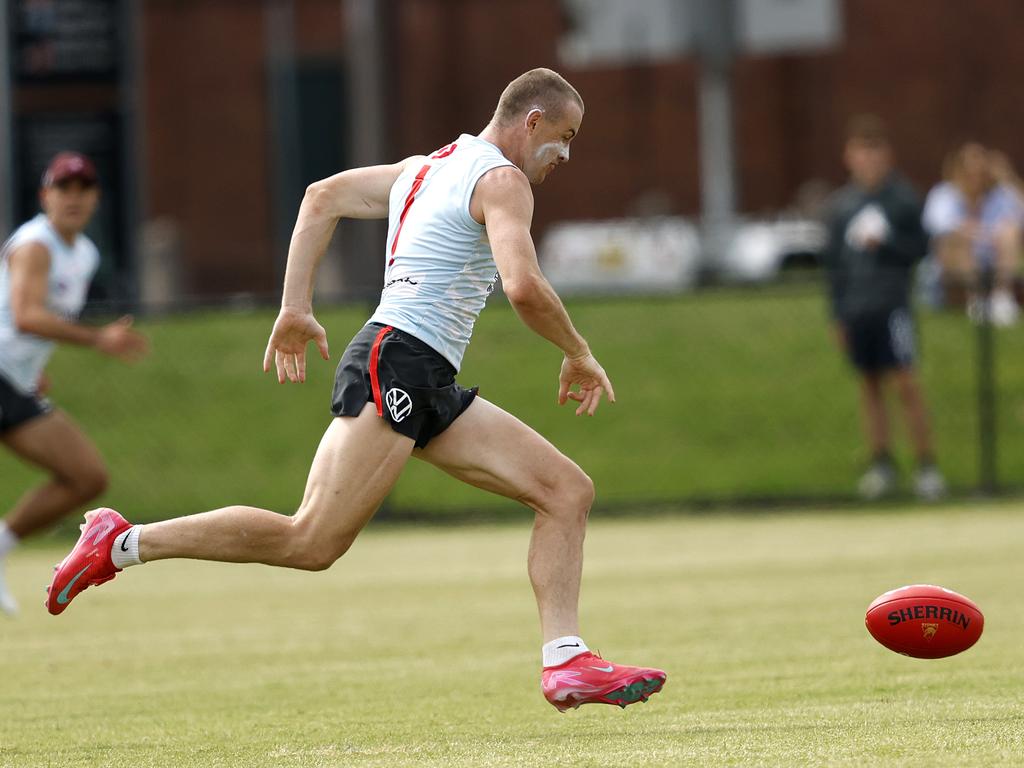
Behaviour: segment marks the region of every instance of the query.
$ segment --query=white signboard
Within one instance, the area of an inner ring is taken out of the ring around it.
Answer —
[[[559,43],[559,58],[567,65],[577,67],[676,58],[689,47],[691,36],[689,4],[686,0],[566,0],[561,1],[570,23],[570,31]]]
[[[736,10],[737,47],[741,52],[758,54],[791,52],[803,50],[826,49],[840,44],[842,33],[841,6],[839,0],[738,0]]]
[[[840,0],[560,0],[568,18],[570,30],[559,43],[559,57],[566,65],[576,67],[608,66],[624,63],[675,59],[695,52],[698,34],[705,28],[709,11],[724,12],[727,20],[731,14],[720,4],[731,3],[735,52],[740,55],[795,52],[833,48],[840,44],[842,36],[842,5]]]

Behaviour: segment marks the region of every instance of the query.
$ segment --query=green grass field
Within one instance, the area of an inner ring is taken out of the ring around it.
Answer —
[[[620,401],[588,420],[556,406],[558,351],[525,329],[508,306],[497,300],[482,315],[459,379],[534,426],[588,471],[597,483],[599,506],[625,508],[690,499],[829,498],[851,493],[865,457],[860,433],[855,382],[831,341],[820,291],[815,286],[701,293],[669,299],[572,302],[569,309],[611,375]],[[282,387],[259,371],[273,312],[205,312],[138,323],[153,339],[153,356],[131,369],[85,350],[61,348],[51,366],[54,400],[76,417],[99,445],[111,468],[112,485],[103,502],[127,510],[135,519],[154,519],[241,502],[291,512],[299,501],[311,457],[327,423],[331,384],[337,359],[367,315],[364,307],[325,308],[320,314],[332,344],[332,363],[313,360],[307,385]],[[922,314],[922,373],[934,416],[940,462],[954,487],[962,492],[975,487],[978,466],[973,328],[959,314]],[[1024,334],[1014,330],[998,333],[999,467],[1003,483],[1024,486]],[[476,514],[504,508],[492,496],[451,482],[441,473],[414,461],[389,500],[393,510]],[[7,508],[38,475],[0,451],[0,509]],[[910,463],[902,438],[897,443],[904,467]]]
[[[1020,766],[1024,758],[1024,617],[1019,596],[1024,577],[1024,517],[1015,505],[859,512],[593,520],[588,540],[583,603],[583,635],[611,659],[664,666],[669,684],[650,703],[625,709],[592,706],[560,715],[539,696],[539,636],[524,564],[530,520],[522,513],[503,526],[455,528],[370,527],[351,552],[326,573],[310,574],[256,567],[171,561],[141,566],[82,596],[58,619],[44,613],[42,587],[66,543],[44,542],[17,552],[9,567],[24,614],[0,626],[0,766],[32,768],[419,766]],[[936,582],[970,595],[986,612],[986,631],[978,645],[960,657],[930,662],[899,657],[876,644],[862,626],[865,605],[883,590],[911,582]]]

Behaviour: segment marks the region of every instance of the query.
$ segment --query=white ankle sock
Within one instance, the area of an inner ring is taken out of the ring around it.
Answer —
[[[0,521],[0,558],[5,556],[19,544],[19,537],[11,531],[5,522]]]
[[[139,554],[139,538],[143,525],[133,525],[130,529],[120,534],[115,539],[111,551],[111,558],[115,567],[119,569],[135,565],[142,564]]]
[[[543,666],[548,667],[557,666],[564,663],[574,657],[589,650],[581,638],[577,636],[564,636],[544,644],[542,648]]]

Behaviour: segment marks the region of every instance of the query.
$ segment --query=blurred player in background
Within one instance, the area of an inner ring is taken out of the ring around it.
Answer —
[[[989,150],[977,143],[967,143],[954,152],[946,162],[945,180],[929,191],[924,210],[924,225],[932,239],[932,246],[946,282],[966,289],[968,294],[967,313],[976,321],[987,319],[999,326],[1012,326],[1018,319],[1019,309],[1014,293],[1014,284],[1019,274],[1024,226],[1024,203],[1021,196],[1021,183],[1005,155]],[[991,296],[985,296],[978,276],[985,269],[992,275]]]
[[[88,512],[80,541],[58,569],[49,589],[48,610],[57,615],[85,587],[109,580],[123,567],[168,557],[260,563],[312,570],[326,569],[347,550],[396,481],[410,455],[429,462],[462,481],[524,503],[536,512],[527,566],[539,609],[543,638],[542,689],[548,700],[560,710],[592,701],[627,706],[661,689],[666,676],[661,670],[615,665],[590,652],[579,635],[578,606],[585,525],[595,492],[590,478],[535,430],[454,381],[476,320],[500,272],[504,292],[526,326],[563,351],[557,402],[577,401],[576,414],[594,414],[603,395],[615,400],[610,381],[539,268],[530,232],[534,202],[532,188],[569,159],[569,145],[580,129],[584,103],[573,87],[553,71],[539,68],[522,75],[505,88],[492,119],[479,136],[465,134],[428,156],[414,156],[396,164],[349,170],[310,186],[302,203],[290,246],[281,308],[266,351],[264,370],[276,363],[279,381],[305,381],[305,347],[312,340],[327,359],[327,337],[311,311],[315,272],[340,218],[389,218],[382,298],[375,314],[350,343],[338,366],[332,404],[334,416],[315,456],[302,502],[294,517],[240,505],[144,526],[133,526],[112,509]]]
[[[864,115],[853,118],[848,128],[844,156],[851,180],[831,199],[827,214],[828,242],[823,258],[830,289],[832,312],[839,340],[860,376],[863,419],[871,457],[869,467],[857,487],[863,498],[877,499],[896,489],[897,475],[891,452],[889,422],[883,385],[892,379],[900,396],[918,463],[913,489],[922,499],[935,500],[945,495],[945,481],[935,463],[929,419],[915,366],[915,330],[910,304],[910,292],[915,265],[925,255],[927,243],[921,224],[921,203],[911,186],[893,170],[891,148],[884,124],[876,116]]]
[[[0,440],[15,454],[51,474],[48,482],[26,493],[0,523],[0,609],[13,614],[18,607],[6,584],[3,567],[6,556],[21,539],[46,527],[98,496],[107,485],[107,472],[98,451],[68,415],[53,408],[43,396],[47,387],[44,368],[57,342],[90,346],[102,353],[131,361],[146,351],[146,339],[132,329],[129,317],[101,327],[89,327],[76,322],[100,259],[96,246],[84,233],[99,203],[98,177],[93,163],[83,155],[63,152],[52,159],[44,175],[40,192],[42,212],[16,230],[0,249]]]

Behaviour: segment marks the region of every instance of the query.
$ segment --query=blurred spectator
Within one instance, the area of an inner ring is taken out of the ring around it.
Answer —
[[[854,117],[848,128],[843,157],[851,180],[831,198],[826,210],[828,238],[823,255],[838,339],[860,376],[863,419],[871,457],[870,465],[857,486],[862,497],[874,500],[895,491],[897,475],[890,449],[890,429],[882,384],[893,379],[900,396],[918,462],[913,488],[918,496],[931,501],[945,494],[945,482],[934,461],[929,420],[915,368],[915,333],[910,304],[910,289],[914,268],[926,249],[926,239],[921,226],[921,202],[910,185],[893,170],[891,150],[884,123],[873,115]]]
[[[1005,153],[998,150],[989,150],[990,168],[997,183],[1015,193],[1020,201],[1024,204],[1024,180],[1016,172],[1010,159]]]
[[[976,143],[967,143],[950,155],[945,164],[945,180],[933,188],[929,194],[924,208],[924,225],[932,240],[932,248],[941,268],[943,283],[949,289],[963,288],[967,291],[969,315],[976,320],[988,317],[996,325],[1006,326],[1015,323],[1020,313],[1013,289],[1020,265],[1024,203],[1021,193],[1021,183],[1005,155],[995,153]],[[980,279],[980,270],[990,270],[993,279],[991,296],[986,299]]]
[[[18,606],[3,577],[6,555],[25,537],[37,533],[100,494],[107,484],[107,471],[96,447],[68,415],[52,406],[43,396],[49,386],[44,370],[57,342],[90,347],[101,353],[128,361],[136,359],[147,351],[147,339],[132,329],[130,316],[97,328],[77,322],[100,257],[95,244],[83,233],[97,209],[100,193],[96,168],[86,156],[63,151],[51,161],[41,182],[40,201],[43,211],[17,229],[0,249],[0,441],[16,455],[50,474],[46,482],[27,491],[0,522],[0,612],[15,613]]]

